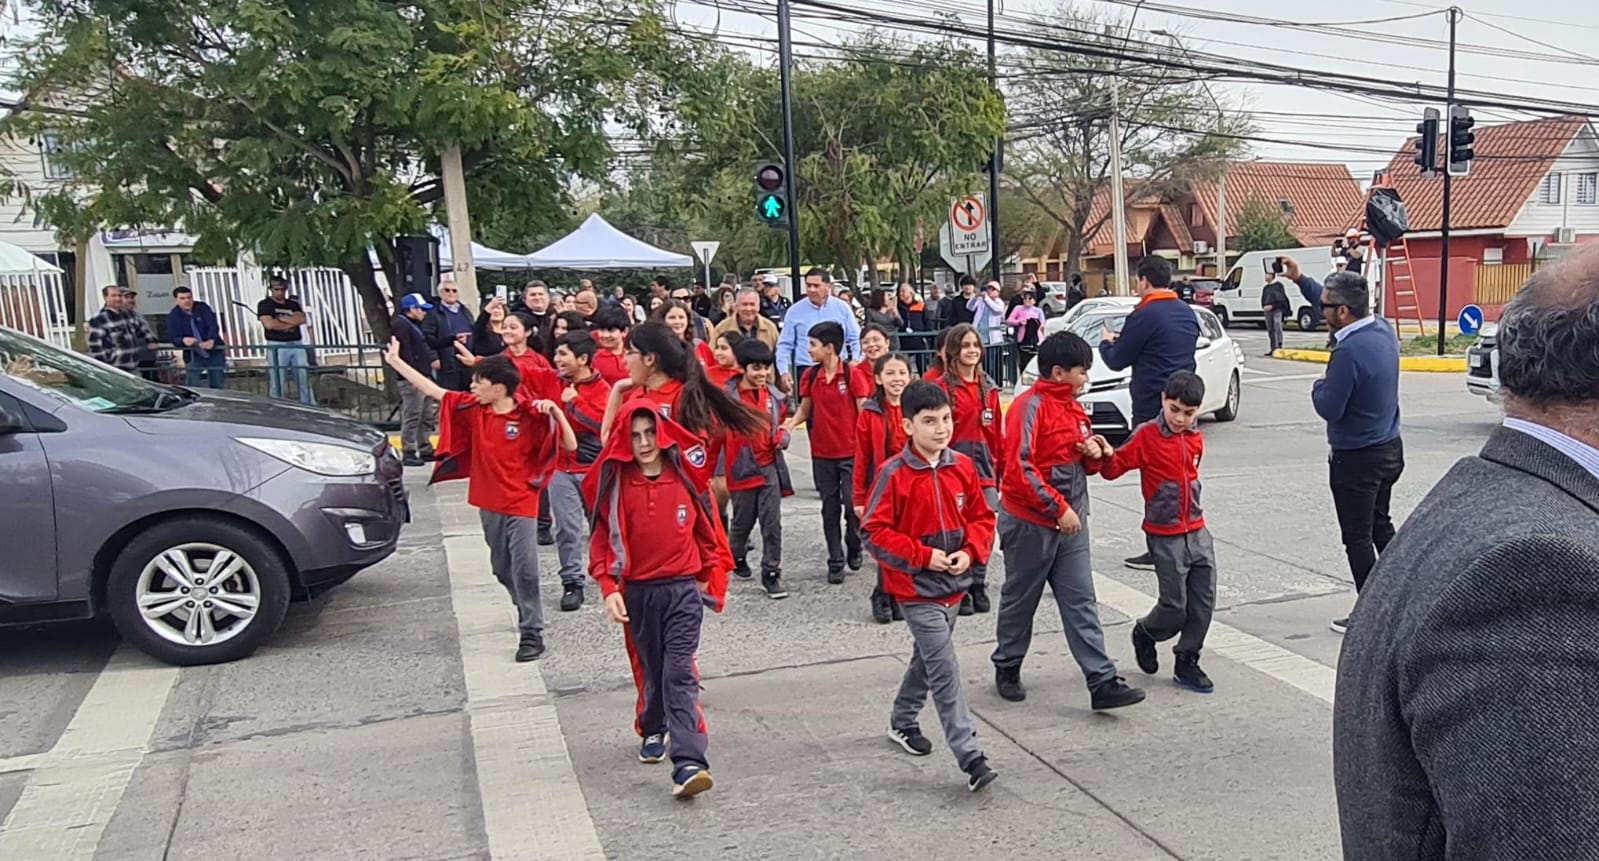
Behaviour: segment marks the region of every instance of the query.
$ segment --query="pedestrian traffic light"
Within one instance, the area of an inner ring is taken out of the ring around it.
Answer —
[[[1448,155],[1446,168],[1448,175],[1465,177],[1469,174],[1470,164],[1475,155],[1473,147],[1475,136],[1471,130],[1475,123],[1467,107],[1462,105],[1451,105],[1450,110],[1448,140]]]
[[[757,214],[758,218],[769,226],[777,227],[786,226],[790,215],[786,173],[782,164],[764,163],[757,166],[755,177]]]
[[[1419,136],[1416,145],[1416,155],[1413,160],[1420,167],[1422,176],[1431,177],[1436,175],[1438,133],[1440,122],[1440,112],[1434,108],[1427,108],[1424,112],[1424,119],[1416,127]]]

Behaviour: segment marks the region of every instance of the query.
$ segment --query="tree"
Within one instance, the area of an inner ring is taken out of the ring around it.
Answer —
[[[72,111],[20,110],[0,130],[24,136],[52,130],[65,145],[59,160],[77,176],[76,188],[31,196],[31,206],[69,242],[106,226],[180,227],[199,236],[196,254],[219,259],[246,250],[270,265],[330,265],[342,267],[360,292],[373,332],[386,339],[389,316],[367,254],[375,249],[394,282],[392,236],[424,229],[442,200],[437,156],[452,141],[462,146],[475,233],[488,243],[518,246],[569,223],[568,190],[574,177],[603,178],[610,160],[606,123],[643,130],[688,55],[672,46],[651,0],[629,0],[588,12],[544,0],[342,0],[338,2],[170,0],[36,0],[41,30],[22,50],[16,90],[69,100]]]
[[[1021,67],[1006,86],[1012,114],[1005,177],[1006,185],[1039,209],[1065,234],[1067,270],[1077,271],[1085,242],[1109,220],[1112,211],[1102,203],[1110,187],[1110,145],[1111,87],[1118,87],[1125,200],[1170,197],[1194,179],[1214,177],[1224,162],[1242,152],[1241,137],[1251,130],[1247,116],[1233,110],[1220,110],[1203,84],[1184,72],[1166,67],[1085,55],[1035,51],[1013,56],[1010,64]],[[1070,33],[1073,40],[1120,53],[1127,47],[1125,24],[1085,15],[1067,5],[1055,14],[1055,26]]]
[[[1258,195],[1251,195],[1244,203],[1237,220],[1239,235],[1237,253],[1244,254],[1255,251],[1297,247],[1302,243],[1291,230],[1291,217],[1280,206]]]

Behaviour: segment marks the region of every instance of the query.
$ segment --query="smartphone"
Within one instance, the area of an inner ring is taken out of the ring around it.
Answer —
[[[1272,273],[1275,275],[1280,275],[1284,273],[1285,269],[1284,263],[1282,257],[1277,257],[1272,264]]]
[[[508,286],[503,284],[495,286],[495,297],[503,302],[507,300],[508,296]]]

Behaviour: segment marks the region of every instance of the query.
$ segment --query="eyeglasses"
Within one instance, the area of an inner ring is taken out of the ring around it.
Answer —
[[[1333,303],[1321,302],[1320,307],[1325,311],[1335,309],[1341,307],[1349,307],[1340,303]]]
[[[441,295],[454,295],[458,292],[456,289],[446,288],[440,291]]]

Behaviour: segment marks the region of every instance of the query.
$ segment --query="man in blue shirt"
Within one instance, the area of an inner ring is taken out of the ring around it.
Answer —
[[[197,387],[203,377],[208,388],[219,389],[225,387],[226,362],[224,344],[217,315],[207,303],[195,299],[192,289],[186,286],[180,286],[173,291],[175,305],[167,317],[166,332],[173,345],[181,349],[185,366],[185,384],[190,387]]]
[[[859,343],[860,327],[850,306],[842,300],[832,295],[830,274],[824,269],[814,268],[804,278],[807,300],[795,303],[785,314],[776,352],[777,367],[782,373],[782,389],[791,392],[797,373],[813,364],[809,352],[808,333],[811,326],[819,322],[830,321],[840,324],[844,328],[846,357],[854,361],[862,356]]]
[[[1398,397],[1399,353],[1397,336],[1387,322],[1370,314],[1370,294],[1366,279],[1353,273],[1339,272],[1327,278],[1320,305],[1336,342],[1323,378],[1313,384],[1312,399],[1317,413],[1326,421],[1329,446],[1329,481],[1342,539],[1357,592],[1363,587],[1376,561],[1396,533],[1389,512],[1392,490],[1404,469]],[[1348,626],[1348,617],[1332,621],[1331,628],[1342,635]]]

